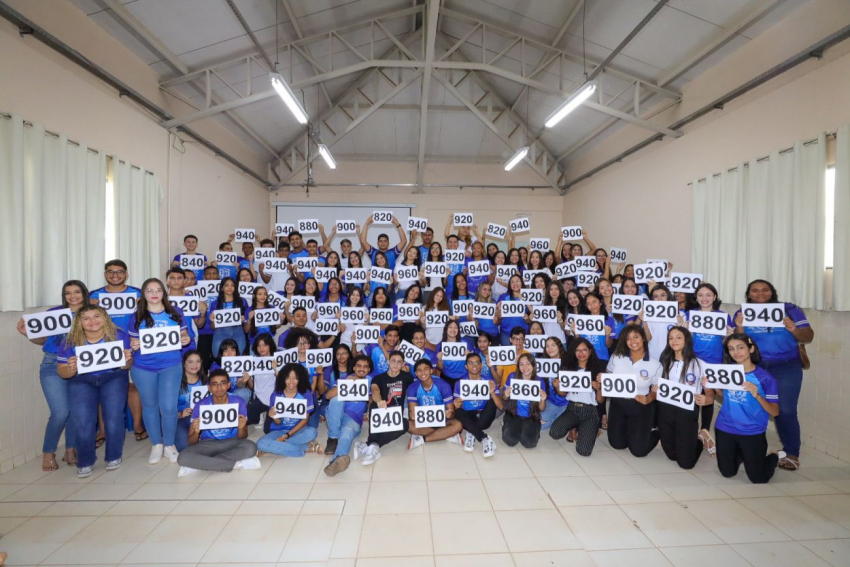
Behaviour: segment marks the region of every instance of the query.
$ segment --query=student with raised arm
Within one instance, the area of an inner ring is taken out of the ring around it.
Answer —
[[[392,221],[398,232],[400,243],[395,247],[389,248],[389,236],[384,233],[379,234],[376,248],[369,244],[367,237],[369,229],[374,222],[374,218],[370,215],[359,234],[361,246],[361,251],[369,255],[372,265],[375,265],[375,253],[382,252],[386,257],[388,266],[395,267],[397,258],[405,248],[407,243],[407,236],[398,219],[393,214]]]
[[[488,382],[490,389],[490,398],[486,400],[466,400],[462,398],[461,379],[456,382],[454,388],[454,398],[455,418],[459,421],[466,432],[463,448],[465,452],[474,452],[476,440],[482,444],[484,458],[492,458],[495,454],[496,446],[495,442],[486,432],[492,424],[496,417],[496,413],[504,408],[499,388],[495,381],[482,376],[483,361],[478,354],[470,352],[466,357],[465,363],[466,373],[462,380],[468,380],[474,382]]]
[[[337,438],[337,446],[324,472],[327,476],[332,477],[346,470],[350,464],[350,453],[353,441],[360,433],[364,417],[367,413],[368,402],[343,402],[340,408],[340,404],[330,403],[326,417],[329,434],[329,438]],[[368,356],[361,355],[355,357],[353,363],[353,375],[341,376],[339,380],[367,379],[371,389],[372,371],[372,363]],[[339,382],[326,393],[326,398],[332,402],[337,395]]]
[[[433,228],[427,227],[424,232],[421,233],[415,230],[411,231],[410,236],[410,240],[407,248],[414,247],[419,249],[420,258],[428,258],[430,248],[433,242],[434,233]],[[422,244],[417,246],[416,241],[421,235]]]
[[[196,235],[190,234],[184,237],[183,243],[186,251],[175,255],[171,264],[172,267],[179,267],[180,263],[180,255],[193,255],[200,254],[197,252],[198,240]],[[197,279],[199,280],[203,278],[204,268],[193,269]],[[209,264],[208,258],[204,255],[201,254],[203,257],[205,267]]]
[[[434,442],[444,440],[461,445],[460,434],[463,428],[461,422],[454,418],[453,394],[448,384],[440,378],[433,376],[431,363],[426,359],[420,359],[416,363],[414,368],[417,380],[410,385],[407,392],[410,440],[408,446],[408,451],[429,442]],[[438,428],[430,427],[416,427],[415,420],[415,410],[417,406],[445,406],[446,425]]]
[[[226,372],[220,368],[211,372],[208,387],[211,395],[204,398],[194,406],[191,416],[192,422],[188,438],[189,446],[180,453],[177,461],[181,466],[177,477],[184,477],[202,470],[221,472],[230,472],[235,469],[251,470],[261,468],[261,464],[257,456],[257,445],[248,438],[246,404],[241,398],[228,394],[229,380]],[[207,405],[237,404],[238,426],[201,430],[200,410]]]
[[[288,363],[278,371],[274,389],[270,399],[268,414],[271,430],[257,441],[258,458],[268,453],[289,457],[302,457],[306,453],[324,454],[323,448],[314,441],[317,435],[317,429],[308,425],[309,416],[314,410],[314,401],[306,369],[298,363]],[[303,419],[283,417],[277,413],[276,404],[279,400],[284,403],[290,399],[304,400],[306,404],[306,413]]]
[[[536,447],[540,437],[542,413],[546,410],[547,390],[545,381],[537,376],[536,366],[534,356],[528,352],[518,356],[517,371],[510,374],[502,391],[502,397],[505,404],[505,413],[503,417],[502,439],[508,446],[513,447],[520,443],[527,449]],[[540,401],[515,400],[511,399],[511,384],[516,381],[536,381],[540,387]]]
[[[309,239],[306,243],[305,248],[307,252],[306,258],[317,258],[318,266],[323,268],[326,262],[325,258],[321,256],[318,244],[315,239]],[[297,271],[297,267],[294,259],[291,259],[292,264],[290,266],[296,276],[303,285],[307,279],[314,279],[314,275],[311,269],[305,272]]]

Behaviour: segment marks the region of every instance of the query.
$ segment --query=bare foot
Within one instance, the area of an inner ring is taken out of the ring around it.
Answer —
[[[54,471],[58,469],[58,465],[55,458],[55,453],[43,453],[43,461],[42,470],[46,472]]]
[[[75,466],[77,462],[77,457],[75,449],[66,449],[65,453],[62,459],[68,466]]]

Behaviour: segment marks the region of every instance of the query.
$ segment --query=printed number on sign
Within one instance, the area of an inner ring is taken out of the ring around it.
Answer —
[[[332,318],[337,317],[340,311],[340,306],[336,303],[317,303],[316,306],[316,310],[319,318]]]
[[[496,304],[491,303],[477,302],[473,302],[473,317],[476,318],[487,319],[491,320],[495,317],[496,311]]]
[[[277,368],[281,368],[285,365],[291,363],[298,363],[298,348],[294,347],[286,350],[277,351],[274,356],[275,361]]]
[[[702,282],[702,274],[682,273],[672,272],[668,284],[668,288],[671,292],[694,293],[701,284]]]
[[[579,272],[577,275],[577,287],[583,288],[587,288],[594,287],[599,279],[601,275],[595,273]]]
[[[430,311],[426,312],[425,319],[425,326],[428,328],[432,328],[436,327],[443,328],[448,321],[449,317],[449,313],[446,311]]]
[[[315,233],[319,231],[319,223],[317,219],[303,219],[298,221],[297,225],[298,227],[298,232],[305,233]]]
[[[743,390],[743,385],[746,380],[743,366],[734,364],[706,364],[704,367],[704,374],[707,379],[706,388],[739,391]]]
[[[258,262],[265,259],[277,257],[275,249],[270,247],[263,248],[259,248],[255,249],[254,254],[254,260]]]
[[[455,316],[468,316],[474,302],[473,300],[454,300],[451,302],[452,310],[452,314]]]
[[[501,280],[508,280],[512,276],[519,273],[515,265],[496,265],[496,277]]]
[[[231,265],[236,265],[237,261],[237,255],[233,252],[220,251],[216,253],[216,261],[218,264]]]
[[[538,305],[542,304],[543,300],[543,290],[537,289],[521,289],[521,300],[528,305]]]
[[[560,371],[558,375],[558,384],[559,388],[562,392],[589,393],[593,391],[592,384],[592,377],[590,372],[584,371]]]
[[[514,364],[516,361],[516,348],[512,346],[498,346],[500,347],[491,346],[488,350],[489,364],[506,365]]]
[[[32,339],[68,333],[72,325],[73,320],[70,309],[61,309],[29,315],[23,315],[28,339]]]
[[[276,309],[270,308],[268,309],[259,309],[254,311],[254,322],[255,326],[261,326],[280,325],[280,311]]]
[[[477,337],[478,333],[476,323],[471,321],[466,321],[462,322],[459,322],[461,336],[468,337]]]
[[[318,283],[325,283],[329,282],[332,277],[337,277],[337,270],[334,268],[327,268],[317,267],[314,272],[314,276]]]
[[[461,342],[443,342],[441,345],[442,361],[461,361],[466,359],[467,351],[467,347],[465,343]]]
[[[575,261],[579,271],[595,271],[597,268],[597,262],[595,256],[577,256],[574,261]]]
[[[559,359],[536,359],[536,367],[538,376],[544,378],[552,378],[557,377],[561,362]]]
[[[239,293],[242,298],[246,298],[252,296],[255,289],[262,287],[262,284],[257,283],[253,282],[238,282],[237,287]]]
[[[575,323],[575,333],[582,335],[605,335],[605,323],[604,316],[600,315],[568,315],[568,323]]]
[[[469,277],[473,277],[488,276],[491,272],[491,268],[490,264],[488,260],[481,260],[479,261],[474,261],[469,263],[467,267]]]
[[[275,359],[272,355],[268,357],[252,357],[252,368],[248,373],[252,375],[266,374],[274,372],[275,368]]]
[[[238,427],[238,404],[215,404],[213,405],[204,405],[199,409],[200,429],[203,430]]]
[[[635,377],[627,374],[600,374],[602,387],[601,390],[603,397],[635,398],[637,391]]]
[[[374,211],[372,217],[373,223],[380,224],[392,224],[393,218],[393,213],[389,211]]]
[[[210,395],[210,393],[207,386],[203,385],[199,386],[189,386],[189,396],[190,408],[194,409],[194,406],[206,397]]]
[[[507,227],[493,223],[488,223],[486,233],[486,235],[493,236],[499,238],[505,238],[507,234]]]
[[[657,401],[688,410],[693,410],[695,401],[695,388],[686,384],[671,381],[666,379],[660,378],[658,382]]]
[[[530,220],[526,217],[517,219],[511,220],[509,224],[512,232],[514,233],[527,232],[530,230]]]
[[[510,398],[514,400],[539,401],[541,390],[539,382],[535,381],[519,380],[511,382]]]
[[[473,213],[455,213],[453,216],[453,222],[454,226],[473,226]]]
[[[368,271],[364,268],[350,268],[345,270],[345,283],[366,283],[368,276]]]
[[[612,248],[609,254],[610,262],[613,263],[625,263],[627,256],[627,249],[619,248]]]
[[[179,267],[182,269],[189,269],[196,270],[203,269],[205,264],[204,260],[204,256],[200,255],[180,255],[179,260]]]
[[[643,308],[643,297],[638,296],[614,295],[612,298],[612,313],[627,315],[638,315]]]
[[[306,352],[306,367],[311,368],[329,366],[333,359],[333,349],[329,348],[323,349],[308,349]]]
[[[415,321],[419,319],[422,306],[414,303],[415,304],[398,304],[397,309],[399,320],[404,321]]]
[[[441,427],[445,426],[446,418],[445,408],[441,406],[414,406],[414,422],[416,427]]]
[[[370,388],[368,379],[345,379],[337,382],[338,397],[343,401],[368,401]]]
[[[580,240],[583,238],[583,234],[581,226],[569,226],[563,227],[561,229],[562,240],[566,242],[572,240]]]
[[[137,299],[135,295],[131,293],[115,293],[117,294],[104,293],[99,296],[98,301],[98,305],[107,311],[111,315],[130,314],[136,312]]]
[[[357,344],[377,343],[380,337],[380,326],[356,326],[354,330],[354,339]]]
[[[319,259],[314,257],[300,257],[296,259],[296,270],[300,273],[305,273],[310,272],[314,269],[318,267],[319,263]]]
[[[767,303],[761,304],[746,303],[742,304],[743,323],[745,327],[784,327],[785,309],[784,303]]]
[[[336,230],[338,234],[356,234],[356,222],[352,220],[337,220],[336,223]]]
[[[526,303],[519,301],[502,301],[500,304],[502,317],[519,317],[525,314],[526,310]]]
[[[297,296],[292,298],[291,303],[292,309],[300,307],[304,308],[307,312],[311,312],[315,310],[316,302],[315,297],[311,296]]]
[[[542,353],[545,347],[545,343],[549,336],[543,335],[526,335],[524,344],[524,348],[529,351],[535,353]]]
[[[693,310],[689,312],[689,330],[693,333],[698,333],[712,335],[725,336],[727,332],[727,324],[728,322],[726,313],[717,313],[698,311]]]
[[[254,366],[254,359],[250,356],[235,356],[229,357],[225,356],[221,358],[221,364],[222,368],[229,376],[240,377],[245,373],[251,374]]]
[[[410,232],[415,230],[419,232],[425,232],[427,228],[428,224],[428,219],[424,218],[414,217],[408,217],[408,222],[407,227]]]
[[[339,322],[334,319],[318,319],[315,324],[315,330],[317,334],[323,336],[334,335],[338,334],[339,330]]]
[[[396,268],[396,275],[399,282],[410,282],[417,281],[419,277],[419,267],[414,265],[410,266],[398,265]]]
[[[220,328],[241,325],[242,323],[242,317],[241,310],[237,308],[232,308],[230,309],[222,309],[213,311],[213,321],[216,328]]]
[[[465,401],[480,400],[487,400],[491,397],[490,384],[488,381],[480,380],[459,380],[459,388],[460,398]]]
[[[149,329],[142,329],[139,331],[140,349],[141,354],[153,354],[163,352],[167,352],[181,349],[181,332],[179,326],[169,326],[167,327],[157,327]]]
[[[649,263],[645,264],[639,264],[634,266],[635,283],[646,283],[651,280],[658,282],[664,280],[666,275],[666,264],[656,263]]]
[[[406,364],[413,366],[418,360],[424,357],[424,351],[406,340],[402,340],[397,349],[404,355]]]
[[[445,277],[448,273],[448,267],[446,263],[442,262],[426,262],[423,264],[424,274],[427,277]]]
[[[534,320],[542,322],[557,322],[557,307],[553,305],[554,306],[534,306],[532,310]]]
[[[187,296],[169,296],[169,301],[176,307],[182,310],[185,317],[196,317],[200,315],[199,299],[193,296],[189,295]]]
[[[124,367],[125,363],[124,349],[122,341],[113,341],[111,342],[79,346],[75,347],[75,353],[78,359],[77,368],[77,374],[83,374]]]
[[[556,266],[555,270],[557,279],[562,280],[571,277],[575,276],[579,271],[578,265],[576,261],[572,260],[567,262],[562,263]]]
[[[369,310],[369,319],[372,324],[382,325],[383,324],[390,324],[393,319],[393,310],[390,308],[373,308]]]
[[[235,239],[233,240],[236,242],[254,242],[256,238],[256,229],[240,229],[238,228],[234,230]]]
[[[263,267],[265,272],[272,273],[279,273],[288,271],[289,261],[285,258],[276,257],[274,258],[268,258],[263,260]]]
[[[277,398],[275,402],[275,419],[292,419],[303,420],[307,415],[307,400],[299,398]]]
[[[529,245],[530,250],[537,250],[543,252],[549,251],[549,238],[531,238]]]
[[[392,270],[388,269],[389,268],[372,267],[370,271],[370,279],[375,282],[382,283],[386,285],[391,284],[392,280]]]
[[[676,323],[678,314],[678,304],[674,301],[652,301],[646,300],[644,303],[644,321],[651,322]]]
[[[275,228],[275,233],[277,237],[288,236],[295,228],[294,224],[286,223],[276,223]]]
[[[403,423],[402,408],[398,406],[383,408],[372,408],[370,416],[370,433],[377,433],[399,431],[403,429]]]

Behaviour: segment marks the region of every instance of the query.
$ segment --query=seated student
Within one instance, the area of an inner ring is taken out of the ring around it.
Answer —
[[[378,342],[369,344],[364,346],[355,344],[353,345],[355,354],[363,354],[370,357],[372,361],[375,373],[386,373],[389,369],[389,353],[393,351],[399,343],[399,329],[394,325],[389,325],[386,329],[383,337],[379,337]]]
[[[516,326],[511,329],[509,341],[504,346],[513,345],[516,350],[516,360],[518,361],[520,356],[529,352],[524,348],[524,344],[526,333],[526,328]],[[503,388],[509,376],[517,371],[517,363],[505,365],[491,365],[491,369],[495,372],[494,378],[497,382]]]
[[[184,237],[183,243],[185,248],[185,252],[180,253],[174,256],[171,266],[177,268],[180,264],[180,255],[194,255],[198,254],[197,250],[198,240],[195,235],[189,234]],[[203,268],[193,270],[197,280],[198,279],[202,279],[204,271]],[[202,254],[205,266],[209,264],[207,257]]]
[[[734,333],[725,339],[724,364],[739,364],[744,366],[745,378],[742,391],[716,390],[723,400],[715,425],[717,460],[720,473],[727,478],[735,477],[742,461],[748,478],[752,483],[768,483],[774,474],[779,460],[786,456],[784,451],[767,454],[768,442],[765,434],[770,417],[776,417],[781,412],[777,382],[769,372],[755,365],[761,362],[761,354],[758,347],[751,337],[743,333]]]
[[[503,409],[503,403],[498,386],[492,379],[482,377],[482,359],[477,353],[468,353],[465,360],[466,375],[455,383],[453,404],[455,409],[454,417],[461,423],[466,433],[463,449],[467,452],[473,452],[476,440],[483,444],[483,454],[486,459],[494,456],[496,448],[495,442],[486,432],[495,420],[497,411]],[[461,396],[461,380],[480,381],[487,380],[490,385],[490,400],[464,400]]]
[[[538,378],[535,360],[532,354],[526,353],[519,356],[517,363],[517,372],[511,373],[503,389],[502,398],[506,402],[503,420],[502,439],[508,446],[512,447],[520,443],[526,448],[530,449],[536,447],[539,440],[541,428],[541,416],[546,407],[547,390],[545,380]],[[520,380],[537,381],[540,385],[540,401],[515,400],[511,399],[511,382]]]
[[[264,433],[268,433],[270,424],[265,420],[265,416],[269,410],[272,394],[275,389],[276,381],[276,374],[274,370],[257,372],[247,378],[243,375],[248,390],[253,393],[248,402],[248,425],[259,424],[263,429]],[[252,347],[252,353],[254,357],[274,357],[276,350],[273,337],[267,333],[261,333],[254,341]]]
[[[297,348],[297,361],[307,370],[311,387],[311,392],[315,393],[322,380],[324,369],[323,367],[308,367],[306,363],[307,361],[307,351],[319,348],[318,336],[311,330],[304,328],[293,328],[286,338],[283,347],[286,350]]]
[[[398,406],[404,408],[407,392],[414,379],[410,373],[403,370],[404,364],[404,355],[398,351],[392,351],[389,355],[389,367],[387,371],[374,377],[371,384],[372,403],[379,408]],[[370,465],[381,458],[380,448],[407,433],[407,423],[403,421],[403,428],[398,431],[378,433],[370,433],[366,443],[360,442],[356,443],[354,449],[354,457],[356,461],[361,455],[365,457],[361,464],[365,466]]]
[[[421,359],[416,363],[414,368],[417,380],[408,387],[407,400],[409,411],[409,431],[411,435],[408,447],[409,450],[429,442],[445,440],[457,444],[461,444],[460,433],[463,428],[461,422],[454,418],[453,394],[448,384],[443,380],[433,375],[433,368],[429,360]],[[415,406],[439,406],[445,405],[446,425],[438,428],[426,427],[418,428],[415,424]]]
[[[359,435],[362,427],[364,415],[366,414],[368,402],[333,402],[337,395],[339,382],[343,380],[362,379],[368,379],[371,388],[372,360],[363,354],[354,358],[353,367],[354,371],[352,375],[340,376],[340,380],[326,393],[326,398],[331,401],[326,414],[329,439],[337,439],[337,445],[328,465],[324,470],[327,476],[332,477],[344,471],[349,467],[350,461],[349,453],[354,439]]]
[[[230,384],[226,371],[217,368],[210,373],[208,388],[211,394],[196,404],[191,415],[192,424],[189,433],[188,440],[189,446],[180,453],[177,461],[181,466],[177,477],[187,476],[202,470],[222,472],[230,472],[235,469],[243,469],[248,470],[261,468],[261,463],[256,456],[257,450],[256,444],[248,438],[246,405],[242,398],[228,394],[228,389]],[[206,405],[238,404],[238,427],[201,430],[200,409]]]
[[[208,381],[207,376],[204,370],[200,353],[196,350],[183,353],[183,373],[178,401],[178,416],[177,431],[175,437],[175,445],[178,451],[184,450],[188,445],[188,437],[191,426],[191,415],[193,407],[190,388],[196,386],[206,386]]]
[[[594,392],[564,392],[560,388],[558,379],[553,380],[553,395],[563,396],[569,401],[566,411],[556,418],[550,427],[549,434],[553,439],[560,439],[577,429],[576,442],[576,452],[581,456],[591,456],[600,429],[600,418],[597,408],[597,404],[604,404],[605,400],[601,393],[601,383],[598,375],[606,371],[606,363],[600,360],[593,346],[587,339],[579,337],[573,340],[565,356],[565,361],[561,368],[568,371],[587,371],[591,373],[591,384]]]
[[[323,454],[323,448],[314,441],[317,435],[317,429],[308,425],[309,415],[314,411],[313,394],[310,389],[309,376],[305,368],[298,363],[288,363],[277,374],[274,391],[271,396],[268,414],[270,423],[270,431],[257,441],[258,457],[268,453],[291,457],[302,457],[306,452]],[[306,416],[302,419],[280,417],[276,410],[277,401],[284,401],[288,399],[302,399],[306,401]]]
[[[424,352],[423,358],[427,358],[433,365],[435,374],[440,375],[438,368],[437,370],[438,360],[437,353],[433,349],[429,348],[426,338],[425,331],[418,327],[413,333],[411,344],[423,350]],[[412,373],[411,365],[405,364],[404,370]]]

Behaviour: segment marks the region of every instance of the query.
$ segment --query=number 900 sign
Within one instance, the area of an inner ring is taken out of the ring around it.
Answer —
[[[70,309],[60,309],[29,315],[23,315],[27,338],[32,339],[46,337],[54,335],[65,334],[70,330],[73,321]]]
[[[601,391],[603,396],[607,397],[634,398],[637,393],[636,381],[634,375],[624,374],[601,374]]]
[[[199,411],[200,427],[201,430],[238,427],[238,404],[217,404],[213,405],[205,405],[201,407]]]

